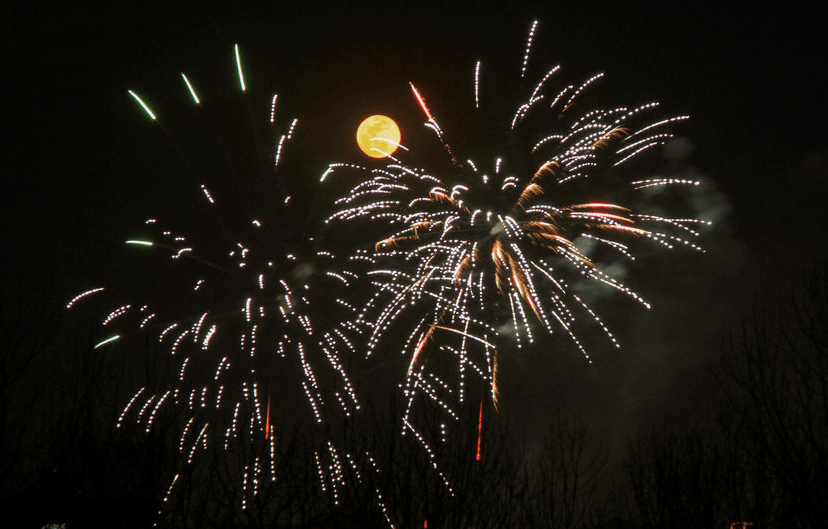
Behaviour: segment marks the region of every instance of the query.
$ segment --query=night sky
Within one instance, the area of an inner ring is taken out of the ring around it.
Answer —
[[[206,91],[236,81],[231,48],[239,43],[252,91],[279,93],[281,118],[299,117],[297,137],[311,187],[330,161],[364,162],[352,139],[360,119],[375,112],[393,116],[415,147],[427,135],[407,82],[415,81],[450,134],[475,134],[463,125],[463,111],[471,102],[472,67],[478,58],[483,64],[482,93],[503,93],[517,79],[526,33],[534,17],[540,21],[533,52],[535,72],[560,62],[566,81],[578,81],[595,72],[606,72],[603,87],[623,104],[659,100],[668,112],[693,116],[675,131],[681,137],[663,154],[676,172],[703,180],[694,203],[700,217],[716,223],[700,241],[708,252],[659,252],[630,267],[625,278],[654,305],[651,311],[609,296],[596,305],[615,327],[623,348],[596,347],[593,365],[586,367],[575,348],[535,348],[510,359],[503,381],[504,407],[530,435],[547,430],[549,414],[557,407],[580,411],[613,443],[624,443],[632,432],[661,424],[684,425],[705,414],[710,386],[708,375],[726,338],[755,307],[785,302],[791,282],[823,252],[828,239],[822,218],[828,182],[824,87],[816,80],[825,45],[818,39],[816,16],[794,7],[705,10],[695,5],[634,8],[623,2],[560,8],[547,1],[533,8],[483,8],[442,1],[440,8],[332,7],[317,2],[284,3],[271,7],[225,9],[164,6],[112,7],[95,10],[66,5],[53,10],[34,6],[6,17],[11,44],[5,52],[7,130],[2,213],[3,273],[26,275],[23,285],[45,281],[62,301],[94,283],[128,277],[130,264],[121,243],[153,208],[176,207],[175,192],[185,187],[162,169],[167,145],[126,92],[137,90],[163,116],[188,103],[178,72],[190,73]],[[513,108],[514,100],[485,102]]]

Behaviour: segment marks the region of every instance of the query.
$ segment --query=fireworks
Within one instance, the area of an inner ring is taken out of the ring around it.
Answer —
[[[163,217],[147,218],[138,238],[125,241],[135,253],[149,253],[165,262],[142,296],[150,297],[154,290],[160,302],[116,303],[101,322],[105,333],[95,347],[104,349],[135,335],[148,337],[166,351],[176,377],[168,383],[163,375],[136,390],[120,414],[118,426],[133,419],[149,433],[166,407],[177,407],[180,412],[178,447],[184,459],[190,464],[199,450],[215,444],[238,457],[243,507],[265,480],[277,480],[275,456],[277,429],[303,423],[320,424],[328,416],[347,417],[360,408],[355,390],[345,366],[357,353],[351,337],[357,330],[348,315],[351,306],[338,297],[355,275],[336,266],[336,256],[315,246],[295,219],[304,219],[291,200],[290,187],[305,176],[284,168],[285,155],[298,123],[294,119],[284,128],[276,122],[276,95],[268,101],[270,154],[265,159],[247,151],[243,157],[248,163],[240,167],[230,167],[214,181],[195,180],[215,171],[221,160],[189,160],[149,106],[133,90],[128,92],[158,125],[184,160],[189,173],[180,176],[193,179],[196,203],[182,206],[180,197],[166,197],[172,207]],[[77,295],[66,307],[109,295],[110,290],[98,287]],[[193,82],[182,74],[187,93],[202,116],[206,114]],[[231,173],[244,190],[241,197],[214,192],[214,188],[228,190]],[[238,47],[234,50],[240,92],[247,91]],[[333,444],[327,441],[326,450],[341,458]],[[231,150],[220,141],[219,152]],[[176,473],[167,496],[180,477]]]
[[[445,443],[447,423],[462,422],[461,407],[470,402],[477,420],[468,428],[477,435],[468,460],[482,461],[485,402],[497,403],[498,355],[534,342],[540,334],[562,333],[591,362],[579,331],[586,322],[618,347],[611,330],[581,292],[585,282],[609,289],[649,309],[646,299],[602,268],[608,255],[632,261],[641,244],[702,250],[694,241],[705,221],[638,210],[636,196],[660,188],[694,186],[699,182],[674,177],[628,178],[635,159],[670,140],[670,127],[687,116],[657,117],[658,103],[592,109],[582,102],[601,74],[572,85],[554,87],[561,71],[557,66],[541,74],[501,126],[505,141],[490,143],[488,134],[480,146],[486,157],[463,156],[439,124],[425,94],[411,82],[410,89],[446,161],[439,170],[425,169],[401,159],[418,154],[403,148],[382,167],[370,169],[350,164],[331,164],[319,180],[328,181],[345,172],[359,175],[359,183],[335,202],[335,210],[325,221],[325,236],[345,240],[340,230],[360,222],[362,243],[346,249],[347,261],[323,250],[309,231],[314,212],[291,197],[292,173],[285,168],[298,121],[276,125],[276,95],[269,99],[269,147],[264,161],[256,150],[239,171],[231,167],[233,185],[203,176],[216,173],[211,161],[190,162],[137,92],[128,92],[184,157],[199,203],[179,219],[176,212],[147,219],[138,237],[125,241],[130,249],[168,258],[158,285],[161,303],[113,303],[101,323],[106,332],[95,347],[106,348],[136,334],[153,337],[174,365],[175,378],[137,388],[119,416],[118,425],[131,418],[149,432],[167,407],[182,409],[178,447],[187,463],[210,444],[241,453],[239,474],[244,504],[267,480],[276,481],[275,434],[281,424],[322,423],[329,417],[349,417],[360,408],[355,386],[348,373],[354,360],[396,347],[404,359],[397,370],[404,400],[401,429],[419,443],[449,492],[453,485],[437,464],[440,443]],[[355,474],[379,467],[368,451],[354,458],[326,437],[314,457],[322,489],[336,500],[350,468]],[[481,80],[482,62],[474,63],[471,106],[475,115],[487,113]],[[520,80],[532,78],[531,49],[538,25],[533,22],[520,68]],[[79,294],[67,307],[110,293],[102,287]],[[196,84],[181,74],[193,106],[202,107]],[[240,93],[248,92],[238,47],[234,50]],[[379,488],[375,496],[387,518]],[[168,497],[179,480],[177,474],[169,487]]]
[[[408,360],[404,385],[407,404],[404,430],[415,431],[407,417],[416,400],[432,401],[456,421],[457,407],[469,398],[469,374],[484,382],[496,405],[498,353],[507,342],[520,347],[536,340],[538,333],[563,332],[589,362],[588,351],[575,329],[584,319],[592,322],[617,347],[615,336],[575,287],[585,279],[610,288],[649,309],[649,303],[639,294],[601,269],[600,258],[610,252],[631,261],[641,240],[665,248],[684,247],[702,251],[693,241],[705,221],[689,218],[670,218],[635,210],[636,191],[658,187],[698,185],[695,181],[678,178],[626,179],[622,171],[641,155],[672,139],[670,127],[688,116],[659,118],[655,101],[631,107],[588,108],[582,101],[588,90],[604,77],[601,73],[576,84],[553,88],[561,69],[557,66],[545,72],[502,126],[506,155],[461,161],[422,92],[412,82],[411,91],[446,157],[445,167],[437,171],[422,169],[390,156],[386,166],[373,169],[340,165],[334,171],[356,171],[365,177],[338,201],[328,223],[367,221],[372,228],[385,227],[372,248],[355,257],[365,263],[377,293],[362,309],[360,320],[373,322],[367,353],[394,342],[389,336],[408,332],[400,351]],[[538,23],[532,23],[519,78],[530,78],[530,52]],[[473,68],[473,108],[486,111],[480,100],[480,61]],[[500,146],[485,144],[481,147],[489,157]]]

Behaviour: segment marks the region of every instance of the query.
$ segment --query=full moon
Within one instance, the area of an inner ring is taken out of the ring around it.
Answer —
[[[358,146],[367,155],[374,158],[383,158],[393,153],[399,145],[401,137],[400,130],[396,123],[389,117],[382,115],[372,115],[361,122],[357,130],[356,137]]]

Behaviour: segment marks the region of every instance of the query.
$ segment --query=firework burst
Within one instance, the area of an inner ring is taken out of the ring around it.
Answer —
[[[694,241],[705,222],[694,218],[671,218],[635,210],[642,189],[695,185],[699,182],[676,178],[628,178],[635,159],[672,139],[670,128],[688,116],[658,117],[658,102],[627,106],[589,108],[581,101],[603,75],[595,75],[578,84],[555,87],[561,69],[557,66],[543,73],[536,84],[525,91],[514,111],[498,129],[504,131],[504,156],[494,155],[497,145],[481,145],[488,159],[463,158],[452,145],[423,94],[411,83],[412,94],[445,155],[445,167],[438,170],[425,170],[389,155],[386,166],[371,169],[349,165],[333,165],[332,171],[355,171],[365,176],[337,204],[327,223],[361,222],[388,227],[371,248],[354,257],[365,264],[377,294],[362,308],[360,318],[373,324],[367,348],[369,354],[401,332],[408,334],[400,351],[407,359],[404,388],[408,411],[416,401],[431,402],[457,420],[457,406],[469,399],[469,375],[483,383],[496,405],[498,353],[508,342],[520,347],[536,340],[538,333],[563,333],[589,362],[589,354],[577,331],[584,321],[594,323],[614,346],[618,345],[610,329],[575,287],[585,279],[609,288],[649,309],[648,301],[602,268],[600,259],[610,253],[632,261],[641,241],[667,249],[682,247],[702,251]],[[473,105],[477,114],[486,112],[480,96],[481,62],[473,70]],[[537,23],[532,23],[520,72],[521,84],[531,73],[529,57]],[[419,435],[406,414],[404,429]],[[476,127],[482,134],[488,134],[487,127]]]
[[[139,237],[125,241],[135,252],[150,252],[163,263],[148,270],[150,288],[137,297],[157,300],[114,304],[101,323],[102,337],[96,348],[108,348],[140,335],[158,343],[168,358],[170,375],[136,390],[120,414],[117,427],[132,419],[149,433],[167,408],[176,408],[175,419],[179,423],[178,447],[185,461],[190,464],[200,450],[218,446],[238,460],[235,477],[242,492],[242,508],[269,481],[277,480],[276,443],[279,434],[304,423],[323,424],[327,419],[348,417],[359,409],[356,391],[347,373],[348,359],[356,356],[351,336],[358,330],[349,315],[352,307],[339,297],[355,275],[338,267],[336,256],[317,247],[307,232],[310,216],[301,214],[290,192],[305,175],[294,173],[285,156],[298,123],[294,118],[285,127],[276,122],[276,95],[268,100],[264,126],[252,121],[241,130],[267,130],[266,149],[258,149],[259,138],[248,141],[254,152],[237,153],[220,137],[216,151],[225,157],[206,155],[202,145],[198,160],[191,160],[140,96],[131,90],[130,94],[172,144],[185,169],[181,176],[192,179],[197,201],[182,208],[180,197],[167,197],[174,208],[146,220]],[[238,47],[234,50],[240,96],[234,114],[250,116],[248,97]],[[191,80],[182,73],[187,95],[208,130],[213,125]],[[98,287],[79,294],[66,305],[70,309],[90,298],[106,298],[111,289]],[[335,460],[353,461],[349,454],[340,454],[331,440],[322,440],[323,451]],[[176,473],[166,497],[171,494],[180,476]],[[243,193],[215,193],[215,189],[234,190]],[[238,135],[232,131],[221,131],[235,141]],[[343,472],[330,466],[319,471]],[[335,485],[341,481],[321,474]],[[246,160],[240,167],[230,160]]]

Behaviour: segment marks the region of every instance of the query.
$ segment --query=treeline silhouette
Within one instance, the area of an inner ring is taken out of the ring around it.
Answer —
[[[751,314],[722,349],[720,361],[711,372],[719,391],[709,419],[686,431],[661,430],[641,433],[630,445],[621,469],[610,467],[605,448],[578,415],[561,412],[550,419],[549,434],[541,448],[530,451],[505,421],[489,420],[484,430],[482,458],[475,460],[477,410],[470,408],[461,428],[435,449],[439,472],[413,435],[400,436],[399,409],[380,406],[327,432],[342,452],[352,454],[357,464],[345,467],[338,487],[321,488],[316,459],[321,446],[319,432],[298,427],[277,431],[277,479],[261,482],[255,495],[242,491],[239,476],[254,453],[210,445],[190,465],[183,462],[178,445],[178,419],[172,411],[159,417],[149,433],[131,423],[117,430],[114,425],[130,389],[162,383],[167,374],[150,342],[134,355],[92,350],[90,340],[60,330],[65,314],[50,298],[50,289],[4,273],[0,326],[0,489],[4,527],[180,527],[372,528],[393,526],[400,528],[717,528],[824,528],[828,517],[828,263],[820,262],[792,291],[789,304]],[[161,501],[175,473],[180,476],[167,502]],[[266,443],[251,443],[249,450],[267,450]],[[423,423],[437,432],[441,424]]]

